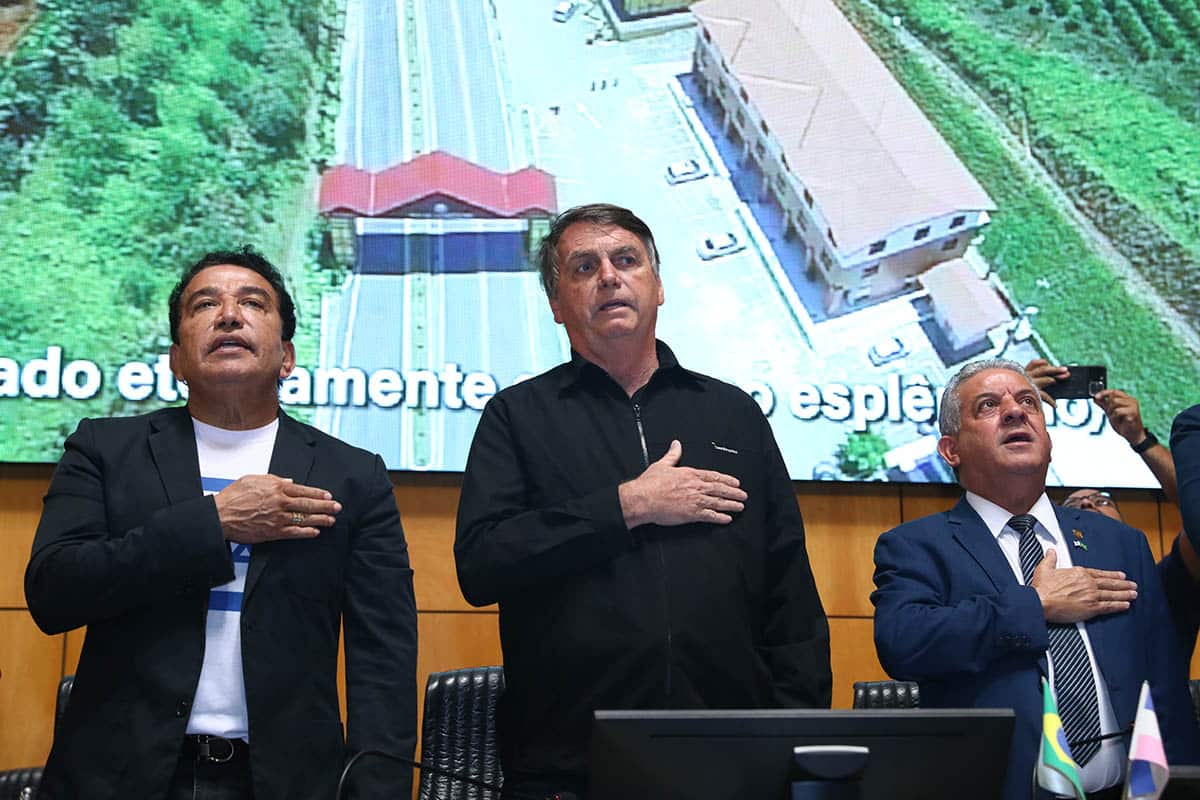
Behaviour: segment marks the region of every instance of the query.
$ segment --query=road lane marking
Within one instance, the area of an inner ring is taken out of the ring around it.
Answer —
[[[426,76],[433,76],[433,68],[430,59],[430,49],[426,20],[429,16],[425,13],[423,0],[413,0],[414,19],[417,23],[418,45],[421,57],[421,70],[420,75],[422,106],[425,134],[420,148],[423,153],[437,149],[438,138],[436,104],[432,89]]]
[[[576,102],[576,109],[578,113],[593,124],[598,129],[602,129],[601,125],[582,102]]]
[[[350,307],[346,320],[342,356],[340,366],[344,368],[349,366],[350,355],[357,312],[358,294],[361,283],[361,276],[353,272],[349,278],[347,287],[350,297]],[[331,435],[337,436],[340,430],[343,406],[337,405],[334,409],[330,431]]]
[[[460,12],[460,3],[454,0],[449,5],[455,43],[456,58],[459,69],[459,92],[461,96],[467,147],[469,160],[477,164],[480,163],[473,110],[473,105],[470,89],[470,80],[466,60],[466,44],[464,39]]]
[[[398,66],[400,91],[401,162],[412,159],[412,128],[408,112],[408,101],[411,81],[408,66],[408,58],[409,54],[406,45],[407,30],[406,25],[405,0],[395,0],[396,8],[397,61]]]

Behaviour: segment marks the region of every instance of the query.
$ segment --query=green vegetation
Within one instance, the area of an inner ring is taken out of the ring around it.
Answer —
[[[207,251],[253,242],[286,271],[302,311],[316,308],[322,279],[316,271],[316,238],[305,231],[309,221],[289,219],[311,196],[315,162],[328,153],[335,96],[331,91],[337,49],[330,29],[320,23],[334,14],[335,0],[137,0],[41,0],[38,16],[10,60],[0,65],[0,319],[0,355],[23,363],[43,356],[50,344],[63,347],[63,361],[94,360],[104,367],[104,389],[91,400],[54,402],[1,398],[0,431],[6,458],[52,460],[80,416],[132,413],[140,408],[121,399],[115,390],[116,366],[130,360],[152,361],[167,349],[166,298],[182,267]],[[296,338],[301,360],[315,355],[316,320],[310,312]]]
[[[885,456],[890,448],[884,436],[868,431],[848,433],[846,439],[839,447],[836,453],[838,467],[843,474],[852,479],[866,479],[880,474],[885,466]]]
[[[839,4],[988,192],[999,209],[987,230],[982,255],[996,267],[1020,304],[1041,307],[1036,327],[1057,358],[1084,363],[1094,362],[1110,365],[1110,384],[1130,390],[1142,400],[1144,414],[1152,428],[1165,429],[1176,412],[1200,398],[1200,383],[1195,358],[1143,298],[1133,297],[1049,193],[1023,177],[1023,170],[998,140],[992,123],[984,113],[950,92],[942,79],[933,74],[925,62],[898,43],[890,23],[856,3],[839,0]],[[1112,99],[1080,98],[1087,106],[1064,116],[1063,124],[1076,123],[1084,129],[1090,108],[1095,114]],[[1151,159],[1142,146],[1127,156],[1129,170],[1144,169]],[[1198,168],[1194,163],[1163,165],[1177,176]],[[942,16],[943,22],[959,24],[960,18],[948,13]],[[1151,184],[1140,189],[1151,195],[1163,187]],[[1027,95],[1029,106],[1037,106],[1045,99]],[[1140,108],[1156,106],[1144,96]]]
[[[1034,51],[1024,35],[1012,39],[997,33],[996,20],[974,19],[944,0],[888,0],[888,10],[899,15],[922,39],[936,47],[1006,120],[1014,132],[1026,130],[1033,151],[1091,220],[1178,311],[1193,320],[1200,311],[1200,287],[1193,286],[1192,276],[1200,266],[1200,123],[1195,114],[1200,82],[1191,84],[1190,120],[1182,109],[1167,105],[1177,91],[1129,81],[1130,61],[1122,69],[1116,53],[1101,62],[1080,61],[1071,53]],[[1195,55],[1196,42],[1185,39],[1158,0],[1115,0],[1107,6],[1137,60],[1148,60],[1158,54],[1187,76],[1200,77]],[[1049,24],[1059,38],[1047,40],[1061,47],[1073,39],[1077,48],[1096,37],[1082,31],[1069,38],[1052,20]]]

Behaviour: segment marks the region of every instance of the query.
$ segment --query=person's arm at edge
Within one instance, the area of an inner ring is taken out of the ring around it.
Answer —
[[[1159,442],[1139,455],[1158,481],[1163,490],[1165,497],[1173,503],[1178,503],[1177,479],[1175,465],[1172,452]]]
[[[764,657],[773,675],[777,700],[782,707],[829,708],[832,700],[829,626],[808,558],[803,520],[786,466],[766,419],[760,415],[762,432],[760,452],[765,461],[767,515],[765,535],[770,537],[767,568],[768,586]]]
[[[1134,448],[1144,443],[1148,436],[1140,411],[1140,406],[1136,398],[1128,393],[1117,389],[1107,389],[1095,394],[1094,401],[1105,413],[1112,428]],[[1171,451],[1161,443],[1156,443],[1138,454],[1159,483],[1168,500],[1178,503],[1176,467]]]
[[[1165,601],[1175,629],[1182,654],[1186,659],[1191,657],[1200,628],[1200,603],[1196,602],[1200,590],[1200,583],[1195,576],[1200,573],[1195,562],[1195,555],[1187,538],[1181,533],[1176,537],[1172,548],[1156,566],[1162,584]]]
[[[460,587],[467,601],[476,607],[497,602],[508,592],[613,558],[616,554],[633,546],[634,540],[623,517],[616,483],[550,508],[530,508],[521,455],[512,435],[503,396],[496,396],[484,408],[471,448],[458,507],[455,546],[456,566]]]
[[[226,583],[234,577],[230,548],[224,538],[213,498],[198,493],[194,499],[148,512],[140,525],[114,536],[108,528],[103,460],[94,440],[96,424],[86,418],[66,441],[63,456],[55,470],[45,500],[25,577],[26,604],[39,628],[52,635],[101,620],[114,618],[125,612],[186,591],[206,589]],[[116,480],[138,481],[139,476],[117,475]]]
[[[351,530],[352,543],[347,566],[343,619],[347,708],[347,755],[372,748],[413,758],[416,742],[416,706],[417,618],[411,570],[406,542],[391,483],[381,458],[375,456],[370,471],[362,480],[362,511]],[[357,796],[408,796],[407,785],[376,786],[368,791],[360,782],[356,787]],[[404,768],[397,770],[380,770],[380,774],[400,774],[411,780],[411,770]]]
[[[952,604],[943,601],[944,587],[934,585],[939,566],[933,534],[903,527],[883,534],[876,543],[874,581],[877,587],[870,597],[875,607],[874,621],[876,649],[882,666],[894,678],[905,680],[935,679],[955,674],[982,672],[998,659],[1020,654],[1038,658],[1048,645],[1044,613],[1036,589],[1015,582],[994,594],[980,594]]]
[[[1200,405],[1195,405],[1181,412],[1173,422],[1170,443],[1177,480],[1178,502],[1183,524],[1183,531],[1190,541],[1195,551],[1200,552],[1200,484]]]

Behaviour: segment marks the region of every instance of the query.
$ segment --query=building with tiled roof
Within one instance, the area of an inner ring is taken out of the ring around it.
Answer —
[[[705,98],[720,105],[726,135],[742,146],[743,164],[733,168],[756,168],[763,178],[763,191],[777,200],[789,231],[804,243],[807,269],[827,285],[825,309],[834,313],[896,295],[916,286],[916,277],[934,264],[961,256],[995,205],[926,117],[831,0],[703,0],[691,6],[699,24],[693,62]]]

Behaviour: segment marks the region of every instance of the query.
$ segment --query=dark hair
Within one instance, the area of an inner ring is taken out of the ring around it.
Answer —
[[[556,299],[560,272],[557,253],[557,246],[565,230],[573,224],[580,223],[619,227],[638,236],[645,248],[655,274],[659,273],[659,258],[652,233],[648,225],[629,210],[612,204],[598,203],[573,207],[556,217],[549,232],[541,241],[538,254],[538,264],[543,288],[550,299]]]
[[[273,265],[247,244],[238,250],[209,252],[198,261],[187,268],[171,293],[169,299],[169,316],[171,341],[178,345],[182,295],[187,287],[199,272],[209,267],[223,265],[230,265],[248,269],[262,276],[275,292],[282,323],[282,341],[291,341],[295,332],[296,318],[294,303],[279,272]]]

